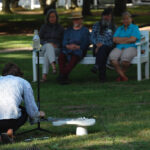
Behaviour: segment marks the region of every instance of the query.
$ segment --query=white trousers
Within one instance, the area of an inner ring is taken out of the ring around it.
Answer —
[[[41,49],[42,50],[40,54],[40,55],[44,55],[44,62],[42,68],[42,73],[44,74],[48,74],[49,69],[49,65],[56,61],[56,57],[59,55],[60,49],[58,48],[54,48],[52,44],[48,43],[47,43],[43,45]]]

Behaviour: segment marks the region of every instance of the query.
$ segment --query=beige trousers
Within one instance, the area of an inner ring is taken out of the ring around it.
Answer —
[[[49,69],[49,65],[53,63],[54,62],[56,62],[56,58],[59,54],[60,50],[59,48],[54,48],[52,44],[48,43],[47,43],[43,45],[41,49],[40,55],[41,57],[41,55],[44,56],[44,62],[42,68],[42,73],[44,74],[48,74]]]
[[[131,62],[134,57],[137,56],[137,49],[135,47],[131,47],[129,48],[128,48],[121,50],[117,48],[114,48],[111,52],[109,56],[109,58],[111,61],[114,60],[118,61],[119,59],[121,62],[124,61]]]

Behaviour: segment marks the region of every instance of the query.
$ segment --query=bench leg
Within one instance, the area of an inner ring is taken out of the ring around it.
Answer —
[[[36,59],[33,58],[32,62],[33,68],[33,82],[36,82],[37,80],[37,72],[36,63]]]
[[[137,80],[140,81],[141,81],[142,77],[141,68],[141,63],[140,61],[137,65]]]
[[[146,62],[145,65],[145,78],[148,79],[149,79],[149,62]]]

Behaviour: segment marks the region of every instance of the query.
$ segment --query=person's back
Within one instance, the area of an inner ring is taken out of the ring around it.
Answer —
[[[1,76],[0,79],[0,119],[16,119],[20,117],[21,115],[21,109],[20,111],[19,106],[23,100],[24,87],[24,83],[29,84],[26,80],[22,79],[22,78],[10,75],[6,75],[8,76]],[[29,85],[28,87],[30,87]]]
[[[22,78],[23,74],[20,69],[17,65],[12,63],[7,63],[9,64],[6,64],[2,72],[2,76],[0,78],[0,141],[5,142],[12,142],[13,138],[13,133],[21,126],[26,122],[28,117],[34,120],[39,118],[45,116],[45,113],[38,110],[38,108],[36,105],[34,97],[32,88],[29,82]],[[22,101],[23,102],[24,102],[25,107],[21,106]]]

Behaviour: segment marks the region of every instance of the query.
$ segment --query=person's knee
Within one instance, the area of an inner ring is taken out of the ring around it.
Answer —
[[[110,60],[111,64],[114,66],[119,65],[119,64],[118,60]]]
[[[130,62],[126,60],[123,60],[121,63],[122,66],[128,67],[130,64]]]
[[[50,50],[54,49],[53,45],[51,43],[47,43],[45,47],[46,47],[46,51],[49,50]]]

